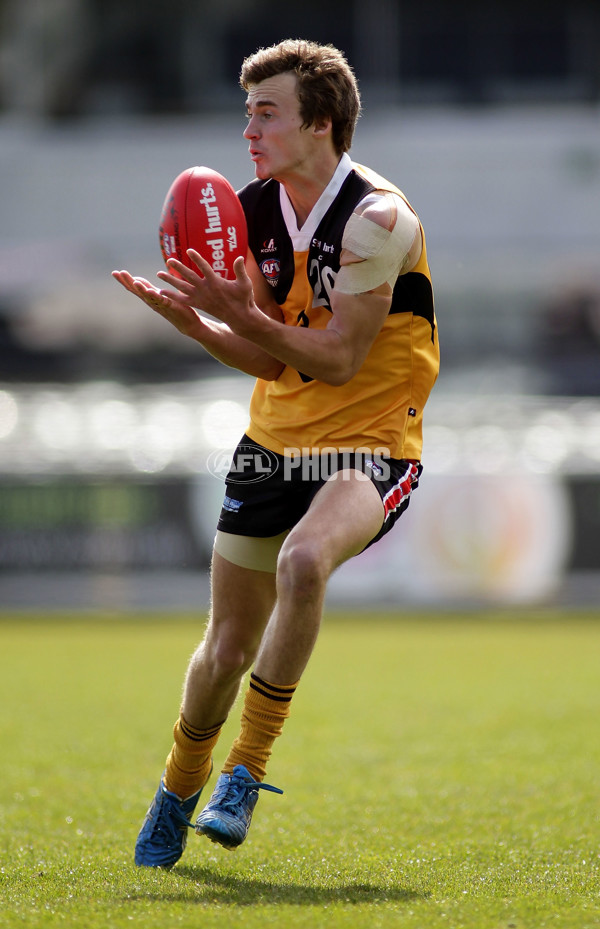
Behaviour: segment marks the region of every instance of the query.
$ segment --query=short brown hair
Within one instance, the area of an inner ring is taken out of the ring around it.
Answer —
[[[327,117],[332,119],[332,139],[335,150],[339,154],[349,150],[361,108],[359,91],[355,76],[343,53],[333,46],[300,39],[287,39],[275,45],[260,49],[243,61],[240,77],[240,84],[244,91],[266,79],[282,73],[291,72],[297,76],[297,90],[301,114],[305,128]]]

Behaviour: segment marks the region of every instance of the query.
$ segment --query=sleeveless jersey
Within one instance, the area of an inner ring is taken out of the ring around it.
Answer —
[[[275,381],[257,380],[251,399],[249,437],[278,454],[295,454],[289,450],[357,449],[384,450],[394,458],[421,459],[423,410],[439,369],[439,354],[432,285],[423,233],[423,252],[414,270],[397,278],[389,313],[360,370],[344,385],[332,386],[313,379],[287,365]],[[330,301],[340,263],[344,227],[358,202],[374,190],[391,191],[406,199],[399,189],[378,175],[346,157],[350,169],[342,185],[322,217],[306,250],[295,251],[282,208],[279,183],[273,179],[252,181],[238,193],[248,221],[249,246],[281,309],[286,325],[324,329],[331,317]]]

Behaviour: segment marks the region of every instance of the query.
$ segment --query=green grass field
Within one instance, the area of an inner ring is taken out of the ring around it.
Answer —
[[[0,783],[0,926],[44,926],[245,929],[317,927],[432,929],[531,929],[600,926],[600,820],[599,815],[600,615],[524,613],[520,615],[410,616],[328,615],[313,660],[295,698],[292,716],[273,756],[268,779],[285,790],[284,796],[261,795],[248,842],[233,854],[191,834],[186,854],[171,873],[134,867],[133,844],[168,753],[187,659],[201,633],[201,623],[179,615],[159,621],[151,617],[75,617],[62,621],[51,617],[5,616],[0,619]],[[218,767],[237,728],[237,711],[228,725],[215,760]]]

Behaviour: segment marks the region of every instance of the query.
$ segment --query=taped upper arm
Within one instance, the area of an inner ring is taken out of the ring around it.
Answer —
[[[367,293],[386,283],[392,289],[399,274],[403,273],[415,264],[421,253],[421,236],[419,220],[416,215],[399,195],[386,191],[376,191],[364,198],[355,208],[346,225],[342,240],[341,266],[337,276],[335,288],[342,293]]]

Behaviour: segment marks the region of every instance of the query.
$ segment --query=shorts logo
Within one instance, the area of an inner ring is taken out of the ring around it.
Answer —
[[[280,271],[280,262],[276,257],[263,260],[260,267],[263,274],[269,282],[274,282],[278,279]]]
[[[243,502],[230,497],[226,495],[223,502],[223,509],[229,512],[238,512],[242,506]]]
[[[378,478],[383,474],[383,469],[380,465],[376,463],[371,459],[365,459],[365,466],[369,468]]]
[[[250,444],[242,444],[236,449],[227,478],[228,483],[257,483],[268,479],[278,470],[279,464],[277,457],[266,449]]]

